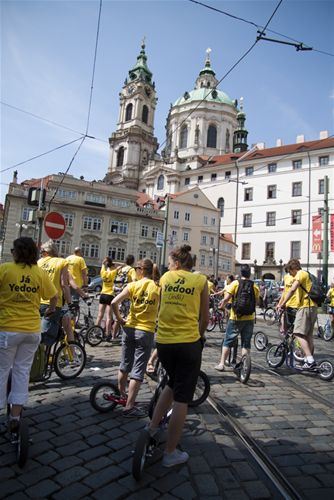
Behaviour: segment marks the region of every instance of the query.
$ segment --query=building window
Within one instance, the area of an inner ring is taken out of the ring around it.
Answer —
[[[302,182],[296,182],[292,183],[292,195],[293,197],[302,196]]]
[[[110,230],[112,233],[123,234],[125,235],[128,234],[128,223],[125,222],[112,220],[110,226]]]
[[[200,259],[200,264],[201,266],[205,266],[205,255],[203,254],[201,254]]]
[[[225,206],[224,198],[220,197],[222,198],[219,198],[217,203],[217,207],[220,211],[220,217],[223,217],[224,215],[224,204]]]
[[[245,188],[244,191],[244,201],[252,201],[253,199],[253,188]]]
[[[277,171],[277,164],[275,163],[271,163],[269,164],[268,165],[268,173],[273,173]]]
[[[122,247],[112,246],[114,247],[109,247],[108,252],[108,256],[113,260],[120,261],[124,261],[125,259],[125,255],[126,249]]]
[[[117,167],[122,166],[124,161],[124,148],[123,146],[119,148],[117,154]]]
[[[273,260],[275,256],[275,242],[266,242],[265,245],[265,260]]]
[[[187,148],[188,129],[187,125],[183,125],[180,132],[179,143],[179,147],[180,149],[184,149]]]
[[[148,233],[149,227],[146,225],[141,225],[141,236],[146,238],[148,237]]]
[[[86,196],[86,200],[90,202],[104,204],[105,202],[105,196],[93,193],[87,193]]]
[[[319,179],[318,182],[318,194],[324,194],[324,179]]]
[[[209,267],[212,267],[213,265],[213,256],[211,255],[209,255]]]
[[[158,178],[157,183],[157,189],[159,190],[163,190],[164,188],[164,175],[161,174]]]
[[[225,174],[225,179],[229,179],[231,176],[231,171],[226,171]]]
[[[183,235],[183,241],[189,241],[189,234],[188,232],[184,232]]]
[[[302,220],[302,211],[300,210],[292,210],[291,213],[291,223],[292,225],[301,224]]]
[[[100,218],[88,216],[84,216],[83,219],[83,229],[85,230],[100,231],[102,226],[102,219]]]
[[[154,262],[152,263],[157,263],[158,257],[158,253],[154,251],[152,252],[151,250],[150,255],[150,259]]]
[[[203,218],[203,223],[204,225],[208,225],[208,216],[204,215]]]
[[[210,125],[208,129],[207,138],[207,147],[214,148],[216,148],[217,138],[217,130],[216,126],[212,125]]]
[[[71,228],[73,227],[74,223],[74,214],[66,213],[64,213],[63,216],[65,220],[66,226],[66,227]]]
[[[147,254],[146,250],[139,250],[138,256],[138,260],[141,260],[146,258]]]
[[[189,185],[190,183],[190,178],[188,177],[189,178],[185,178],[184,183],[184,185]]]
[[[252,227],[252,214],[244,214],[243,217],[243,227]]]
[[[248,176],[252,176],[254,172],[254,167],[252,166],[248,167],[246,167],[245,170],[245,175]]]
[[[112,205],[116,207],[122,208],[126,208],[131,206],[135,204],[133,203],[128,200],[113,198],[111,202]]]
[[[215,181],[217,178],[217,173],[212,173],[211,176],[211,181]]]
[[[215,245],[215,241],[214,237],[211,236],[210,239],[210,245],[213,246]]]
[[[211,225],[214,226],[216,225],[216,218],[211,218]]]
[[[190,221],[190,212],[185,212],[185,221]]]
[[[202,235],[201,239],[201,243],[202,245],[206,245],[207,243],[207,237],[206,235]]]
[[[293,170],[301,169],[302,167],[302,160],[294,160],[292,163]]]
[[[66,240],[55,240],[54,243],[56,244],[58,251],[60,257],[64,257],[69,255],[71,252],[71,242]]]
[[[276,224],[276,212],[267,212],[266,215],[266,225],[269,226],[275,226]]]
[[[30,221],[30,213],[32,213],[35,211],[32,208],[24,207],[22,211],[22,215],[21,220],[24,221]]]
[[[63,189],[59,189],[57,192],[57,197],[59,197],[69,199],[76,199],[77,197],[77,193],[76,191],[72,191]]]
[[[83,257],[90,258],[99,258],[99,244],[93,244],[85,243],[81,243],[81,250]]]
[[[290,256],[291,259],[300,259],[301,257],[301,242],[299,241],[291,241]]]
[[[132,118],[132,113],[133,107],[132,103],[129,103],[126,108],[125,122],[126,121],[130,121]]]
[[[152,238],[156,238],[157,236],[157,235],[159,228],[155,227],[152,227]]]
[[[172,245],[177,239],[177,232],[176,230],[172,230]]]
[[[324,166],[329,164],[329,156],[323,156],[319,157],[319,166]]]
[[[142,111],[142,122],[146,124],[148,123],[148,113],[149,111],[147,106],[145,105],[144,104]]]
[[[198,183],[202,183],[203,181],[203,176],[201,175],[199,176],[198,177],[197,183],[198,181]]]
[[[251,243],[242,243],[242,260],[250,260],[251,256]]]
[[[269,199],[273,199],[277,197],[277,186],[275,185],[269,185],[267,188],[267,198]]]
[[[174,210],[174,219],[177,220],[179,219],[179,211],[178,210]]]

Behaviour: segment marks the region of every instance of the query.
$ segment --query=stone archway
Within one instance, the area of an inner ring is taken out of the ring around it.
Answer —
[[[276,280],[275,275],[271,273],[265,273],[262,277],[263,280],[267,279],[268,280]]]

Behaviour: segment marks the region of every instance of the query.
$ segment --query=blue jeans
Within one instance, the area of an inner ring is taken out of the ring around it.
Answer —
[[[59,325],[61,318],[62,307],[57,307],[54,313],[49,316],[45,317],[44,315],[46,310],[49,306],[45,304],[41,304],[40,309],[40,313],[42,318],[41,327],[41,342],[46,345],[50,345],[54,344],[57,340],[58,336]]]
[[[224,341],[223,344],[224,347],[231,347],[240,333],[241,339],[241,346],[246,349],[250,349],[251,345],[251,339],[253,332],[254,324],[254,320],[228,320]]]

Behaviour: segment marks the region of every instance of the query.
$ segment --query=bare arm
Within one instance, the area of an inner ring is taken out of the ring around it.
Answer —
[[[229,301],[232,297],[232,295],[230,293],[226,292],[224,294],[224,298],[220,304],[221,307],[224,307]]]
[[[280,305],[277,307],[284,307],[285,305],[289,300],[295,292],[300,285],[299,281],[297,280],[295,281],[294,281],[290,289],[284,297],[282,301],[280,301]]]
[[[125,300],[125,299],[129,298],[129,290],[127,286],[122,291],[121,293],[120,293],[112,300],[111,305],[114,313],[116,317],[119,322],[124,324],[126,322],[125,321],[120,314],[119,307],[118,309],[118,304]]]
[[[66,267],[62,269],[60,278],[61,282],[61,285],[66,303],[69,304],[72,302],[70,291],[69,282],[69,275],[68,268]]]
[[[82,275],[83,285],[85,288],[88,284],[88,277],[87,268],[82,270]]]
[[[199,332],[201,337],[204,337],[205,332],[208,324],[209,322],[209,302],[208,287],[206,282],[205,285],[201,293],[200,298],[200,304],[199,325]]]
[[[78,286],[73,278],[70,273],[68,273],[69,279],[69,283],[70,287],[74,289],[82,298],[84,298],[86,297],[86,293]]]

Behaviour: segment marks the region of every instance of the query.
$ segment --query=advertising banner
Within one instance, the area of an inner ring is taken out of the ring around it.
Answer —
[[[321,215],[317,215],[312,217],[312,253],[320,253],[322,250],[322,226]]]

